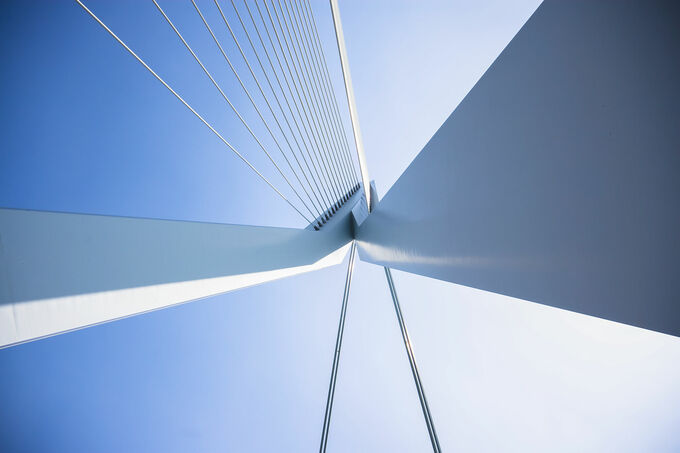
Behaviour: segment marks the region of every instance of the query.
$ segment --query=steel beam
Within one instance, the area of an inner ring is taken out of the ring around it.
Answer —
[[[341,263],[353,238],[348,208],[343,218],[321,231],[136,218],[7,209],[0,209],[0,348],[210,296]]]

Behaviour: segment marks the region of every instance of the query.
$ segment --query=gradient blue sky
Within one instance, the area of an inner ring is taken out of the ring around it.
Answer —
[[[341,266],[0,351],[0,452],[315,451],[318,446],[346,267]],[[72,1],[17,2],[5,2],[0,18],[2,150],[0,154],[0,206],[10,207],[260,225],[302,226],[301,220]],[[676,451],[680,449],[680,339],[395,271],[395,279],[442,445],[447,451]],[[340,4],[370,172],[381,195],[387,190],[530,15],[539,1],[349,1]],[[380,267],[358,262],[351,294],[328,451],[427,451],[429,443],[384,277]],[[85,3],[263,171],[274,179],[275,174],[150,1],[90,1]],[[265,134],[188,1],[165,1],[163,6],[261,137]],[[327,54],[335,57],[332,24],[326,1],[313,2]],[[213,2],[198,1],[211,23],[219,24]],[[342,95],[337,59],[329,61],[338,93]],[[223,44],[230,43],[225,30],[220,31]]]

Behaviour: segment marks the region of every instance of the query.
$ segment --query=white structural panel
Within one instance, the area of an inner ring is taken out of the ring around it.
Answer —
[[[173,305],[342,263],[352,239],[348,220],[317,232],[308,230],[76,214],[6,209],[0,209],[0,348]]]
[[[680,2],[656,0],[548,0],[543,3],[371,213],[357,233],[360,257],[373,263],[680,336]]]

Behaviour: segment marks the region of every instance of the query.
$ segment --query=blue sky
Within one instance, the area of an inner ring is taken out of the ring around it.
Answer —
[[[315,451],[318,446],[346,267],[340,266],[0,351],[0,451],[20,452],[127,451]],[[3,4],[0,47],[5,61],[0,76],[3,145],[0,154],[0,206],[257,225],[303,226],[303,222],[72,1]],[[449,451],[678,451],[680,444],[676,427],[680,425],[680,342],[677,338],[395,271],[396,283],[442,446]],[[539,1],[351,1],[340,4],[371,178],[383,195],[538,5]],[[381,267],[358,262],[352,287],[328,451],[427,451],[429,442]],[[86,4],[259,168],[275,180],[276,174],[151,3],[90,1]],[[259,135],[266,135],[189,2],[159,1]],[[330,12],[325,0],[313,4],[328,55],[335,56]],[[211,23],[219,24],[213,2],[198,1]],[[329,60],[338,95],[342,95],[337,58]],[[223,29],[222,44],[231,43]]]

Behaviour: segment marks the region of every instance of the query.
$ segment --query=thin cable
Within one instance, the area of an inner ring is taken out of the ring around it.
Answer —
[[[284,131],[272,106],[250,64],[237,38],[223,12],[218,0],[214,0],[215,3],[230,33],[230,34],[238,48],[240,53],[248,68],[268,108],[287,144],[305,179],[316,199],[318,205],[314,204],[314,202],[287,158],[280,148],[281,152],[296,178],[305,191],[305,192],[312,202],[312,203],[318,211],[317,216],[323,215],[324,208],[313,188],[302,167],[287,136]],[[265,125],[273,138],[273,134],[265,121]],[[232,4],[238,16],[238,12],[232,0]],[[243,26],[243,24],[239,15],[239,20]],[[267,75],[265,72],[265,77],[269,80]],[[259,109],[254,105],[258,113]],[[250,40],[249,35],[248,38]]]
[[[307,86],[313,106],[316,107],[317,118],[329,146],[326,151],[326,156],[329,160],[330,164],[333,169],[344,192],[351,186],[348,182],[338,163],[336,156],[338,151],[337,142],[328,121],[328,116],[326,110],[321,104],[320,91],[318,85],[312,75],[311,67],[308,48],[301,37],[297,24],[297,20],[293,21],[293,17],[287,3],[277,0],[283,20],[289,32],[291,44],[296,49],[296,56],[299,55],[298,64],[303,75],[306,75],[305,84]]]
[[[328,393],[320,446],[320,453],[324,453],[326,451],[333,403],[341,348],[342,344],[347,307],[354,265],[356,246],[356,242],[352,241],[349,261],[342,303],[335,348]]]
[[[310,200],[314,204],[312,199],[307,192],[305,188],[284,152],[274,134],[256,104],[236,70],[217,39],[195,1],[191,0],[193,5],[218,47],[248,98],[255,109],[260,119],[271,136],[281,154]],[[240,115],[238,116],[270,160],[295,192],[298,197],[314,217],[317,216],[306,204],[295,190],[281,170],[256,136]],[[230,106],[235,110],[230,101]]]
[[[209,25],[195,1],[191,0],[204,25],[212,37],[229,66],[254,108],[260,119],[271,136],[281,154],[291,170],[293,174],[314,206],[314,201],[307,191],[304,185],[295,171],[275,135],[268,124],[246,86],[228,57],[212,29]],[[272,110],[272,114],[278,125],[278,120]],[[316,218],[320,213],[313,214]],[[221,11],[219,4],[217,4],[219,10]],[[314,209],[318,209],[316,205]],[[227,25],[230,29],[228,22]]]
[[[346,139],[341,123],[337,119],[337,113],[330,94],[333,88],[329,87],[324,77],[315,42],[312,36],[312,33],[306,19],[296,1],[291,2],[291,11],[295,11],[294,15],[300,31],[300,36],[304,36],[305,42],[310,54],[313,58],[310,57],[312,72],[319,87],[319,96],[323,100],[329,122],[337,140],[339,149],[338,158],[346,175],[352,186],[359,182],[356,177],[356,173],[352,171],[351,152]]]
[[[312,108],[311,95],[311,89],[306,80],[298,52],[293,42],[293,35],[285,19],[281,20],[283,16],[283,10],[279,1],[279,7],[282,11],[280,16],[275,3],[273,0],[271,2],[273,10],[280,27],[284,41],[292,62],[296,77],[301,87],[307,109],[310,113],[313,120],[313,124],[318,134],[325,146],[319,147],[318,151],[327,172],[332,178],[337,197],[341,199],[343,191],[337,174],[333,171],[327,151],[331,148],[327,135],[323,132],[320,120],[316,110]]]
[[[277,104],[288,127],[310,175],[320,193],[318,184],[306,159],[296,135],[276,92],[259,55],[257,47],[253,42],[245,24],[236,5],[233,0],[230,1],[257,61]],[[307,147],[304,141],[298,124],[289,103],[270,57],[267,49],[250,10],[246,2],[246,7],[254,27],[273,73],[280,88],[286,104],[295,123],[303,145]],[[303,175],[311,188],[311,184],[306,174],[295,153],[292,153],[301,169]],[[323,203],[320,203],[323,208]]]
[[[334,109],[343,132],[343,138],[348,148],[348,157],[352,163],[352,168],[358,181],[362,180],[361,179],[352,158],[352,155],[349,151],[349,144],[347,140],[347,134],[340,114],[339,103],[335,92],[332,88],[333,85],[331,79],[327,61],[321,42],[320,37],[314,16],[309,2],[305,0],[301,0],[306,7],[307,17],[309,22],[313,28],[316,43],[324,64],[325,75],[334,103]]]
[[[210,73],[190,46],[171,20],[157,2],[156,0],[151,0],[177,35],[210,80],[243,124],[278,171],[292,190],[312,216],[312,217],[316,217],[316,215],[308,206],[293,186],[280,168],[249,126],[245,120],[240,114]]]
[[[284,0],[283,4],[295,38],[303,64],[304,70],[308,79],[315,89],[311,90],[314,95],[317,111],[321,113],[321,122],[333,145],[333,153],[329,148],[329,153],[331,157],[331,161],[336,172],[342,181],[346,191],[353,185],[347,175],[347,173],[341,163],[339,156],[342,151],[342,146],[341,142],[338,138],[337,131],[329,117],[329,109],[322,92],[316,72],[312,69],[313,67],[311,55],[312,53],[308,40],[303,35],[297,15],[288,5]]]
[[[296,91],[299,98],[302,102],[303,98],[297,88],[297,84],[294,83],[297,79],[306,100],[306,94],[301,82],[300,81],[301,78],[294,63],[292,56],[293,54],[288,43],[284,29],[277,12],[276,8],[274,6],[274,11],[281,30],[281,34],[286,47],[285,51],[269,8],[265,0],[264,3],[270,21],[275,32],[276,38],[283,55]],[[334,184],[324,160],[321,156],[321,149],[323,148],[317,140],[317,136],[320,136],[316,122],[311,121],[303,105],[303,109],[307,123],[314,126],[318,134],[311,133],[317,146],[316,149],[317,155],[316,157],[318,162],[321,162],[325,165],[321,166],[326,170],[326,176],[329,182],[329,186],[334,193],[337,200],[339,197],[339,193]],[[286,57],[286,50],[291,57],[291,61],[293,69],[291,70],[290,66]]]
[[[120,44],[140,63],[161,83],[197,117],[206,126],[228,147],[245,163],[286,202],[307,221],[311,223],[303,213],[301,212],[265,177],[242,155],[225,139],[175,91],[159,76],[107,26],[91,11],[79,0],[74,0],[94,19]]]
[[[324,184],[324,188],[329,192],[333,193],[328,175],[324,173],[317,153],[312,151],[317,150],[320,146],[314,133],[307,112],[302,104],[302,97],[295,82],[295,78],[286,57],[286,51],[283,47],[279,34],[266,2],[263,3],[267,11],[267,15],[283,58],[283,64],[274,44],[274,40],[269,32],[269,28],[265,22],[259,3],[255,0],[255,6],[256,6],[273,50],[282,75],[290,94],[293,104],[302,124],[306,136],[310,147],[306,149],[309,153],[309,159],[318,173],[323,174],[328,184]],[[338,208],[339,204],[331,201],[331,206]],[[331,200],[335,199],[335,195],[330,195]],[[288,71],[288,73],[283,67],[284,62]],[[290,83],[287,81],[290,77]]]
[[[311,168],[307,158],[303,152],[300,152],[304,163],[322,198],[324,194],[328,196],[324,188],[323,192],[319,186],[319,182],[323,188],[323,182],[311,157],[311,153],[303,136],[300,126],[291,106],[287,96],[264,41],[251,10],[246,0],[244,2],[249,16],[258,37],[259,42],[263,49],[268,62],[271,68],[284,100],[292,118],[303,145],[312,164]],[[265,29],[268,39],[273,50],[291,97],[301,120],[303,120],[296,103],[292,90],[285,77],[285,73],[277,53],[265,22],[258,5],[256,4],[261,21]],[[256,55],[257,55],[256,45],[254,46],[246,29],[246,33]],[[265,76],[269,82],[267,74],[258,56],[258,60]],[[272,87],[272,91],[281,109],[281,104],[275,91]],[[290,123],[287,118],[283,109],[282,110],[284,117],[290,128]],[[296,134],[292,133],[292,134],[299,147]],[[240,20],[240,15],[237,8],[233,5],[238,15]],[[311,141],[308,134],[306,134],[309,141],[311,147]],[[314,173],[316,173],[317,179],[314,178]],[[245,30],[245,26],[241,20],[242,25]],[[325,214],[327,220],[329,214]],[[314,172],[311,171],[313,167]]]
[[[332,120],[333,128],[339,141],[342,145],[343,151],[340,156],[345,170],[353,184],[359,181],[354,179],[356,173],[352,174],[352,166],[351,159],[347,159],[351,154],[346,138],[343,134],[341,126],[338,122],[336,113],[333,108],[333,104],[331,96],[328,92],[332,91],[332,87],[329,88],[323,75],[323,71],[311,28],[306,17],[302,12],[303,8],[298,6],[297,0],[292,1],[296,14],[296,18],[299,18],[300,28],[304,33],[305,38],[309,48],[313,50],[309,51],[314,57],[315,76],[323,88],[322,94],[327,110],[331,112],[329,116]]]
[[[361,180],[360,176],[352,158],[353,153],[350,150],[350,146],[347,137],[347,133],[344,126],[344,122],[341,117],[340,113],[339,104],[333,85],[328,67],[328,63],[325,55],[316,23],[310,3],[303,0],[301,1],[305,8],[306,16],[310,30],[313,28],[315,40],[315,47],[319,60],[323,62],[324,73],[322,71],[328,90],[332,96],[334,109],[336,120],[340,125],[343,132],[342,137],[346,147],[347,159],[351,162],[351,166],[357,179]]]
[[[333,106],[333,117],[336,124],[342,132],[340,135],[343,143],[345,152],[344,157],[356,179],[360,180],[352,157],[353,153],[350,149],[344,124],[339,112],[338,103],[328,69],[326,60],[318,33],[312,33],[312,27],[316,32],[316,25],[310,5],[310,10],[303,8],[305,12],[305,27],[311,36],[315,38],[310,40],[314,43],[315,61],[319,68],[324,68],[325,72],[320,69],[325,90],[325,94],[333,101],[329,103]],[[302,0],[304,8],[308,5]],[[321,64],[323,61],[323,67]]]
[[[292,82],[293,87],[292,89],[282,64],[270,33],[263,16],[259,3],[255,0],[255,4],[263,24],[278,64],[289,92],[297,113],[308,141],[312,149],[319,146],[313,133],[310,135],[309,119],[303,107],[302,112],[306,115],[304,120],[299,106],[297,100],[301,98],[290,69],[285,53],[278,36],[278,32],[270,14],[269,16],[270,22],[280,48],[284,62],[288,68],[288,72]],[[327,178],[322,169],[319,171],[320,166],[317,155],[307,148],[309,159],[320,181],[324,181],[321,175]],[[336,210],[340,205],[333,201],[335,195],[331,195],[332,191],[330,184],[330,179],[321,184],[329,200],[329,206]],[[268,8],[265,2],[265,7]],[[295,88],[295,93],[292,92]]]
[[[387,267],[384,268],[387,280],[401,332],[416,387],[433,449],[434,453],[441,453],[441,449],[425,394],[421,379],[418,370],[410,339],[404,321],[390,269]]]

